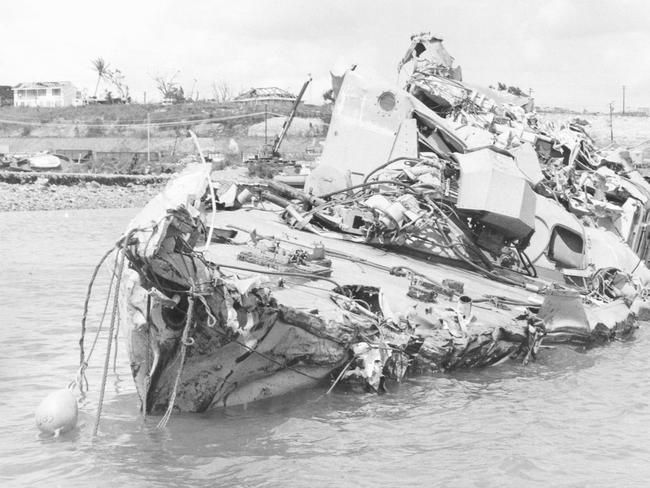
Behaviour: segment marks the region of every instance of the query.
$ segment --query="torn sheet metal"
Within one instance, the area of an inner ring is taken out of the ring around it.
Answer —
[[[365,174],[381,163],[400,157],[411,157],[419,151],[420,142],[446,150],[463,151],[465,144],[456,136],[448,123],[403,90],[388,83],[369,82],[357,71],[347,71],[333,111],[327,138],[319,165],[311,173],[305,185],[305,192],[319,196],[360,182]],[[419,131],[413,131],[414,123]]]
[[[532,189],[524,174],[520,171],[514,158],[506,153],[487,148],[462,154],[454,155],[460,166],[460,174],[458,195],[456,206],[459,211],[475,213],[480,220],[500,230],[506,238],[524,239],[530,235],[534,228],[536,198]]]

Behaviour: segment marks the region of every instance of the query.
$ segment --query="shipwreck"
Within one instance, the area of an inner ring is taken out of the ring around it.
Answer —
[[[303,192],[272,180],[213,181],[209,164],[190,165],[136,216],[118,243],[120,329],[127,342],[131,368],[144,413],[198,412],[256,401],[315,385],[378,392],[410,375],[486,367],[508,361],[532,362],[546,345],[586,348],[629,337],[643,313],[650,275],[647,266],[650,187],[636,171],[625,150],[598,151],[582,124],[553,125],[537,118],[530,100],[466,84],[438,37],[425,33],[416,35],[399,66],[403,87],[365,78],[359,69],[347,71],[337,89],[332,119],[320,164],[309,174]]]

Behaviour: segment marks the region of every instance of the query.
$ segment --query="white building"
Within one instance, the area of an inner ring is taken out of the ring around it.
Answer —
[[[22,83],[13,87],[14,95],[14,106],[21,107],[52,107],[75,106],[81,104],[81,94],[71,82],[67,81],[61,81],[59,82],[32,82]]]
[[[289,108],[293,106],[297,97],[285,90],[275,87],[269,87],[267,88],[253,88],[239,95],[232,100],[236,104],[244,106],[254,106],[262,108],[266,105],[270,109],[281,109],[285,107]]]

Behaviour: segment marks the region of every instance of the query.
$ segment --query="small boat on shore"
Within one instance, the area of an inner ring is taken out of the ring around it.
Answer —
[[[29,167],[33,170],[46,171],[50,171],[55,170],[61,168],[62,164],[60,158],[54,155],[50,154],[38,154],[28,158]]]

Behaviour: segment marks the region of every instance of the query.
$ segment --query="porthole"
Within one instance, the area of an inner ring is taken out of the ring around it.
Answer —
[[[384,91],[378,98],[378,102],[380,107],[385,111],[391,111],[395,108],[396,104],[396,98],[394,93],[390,91]]]

